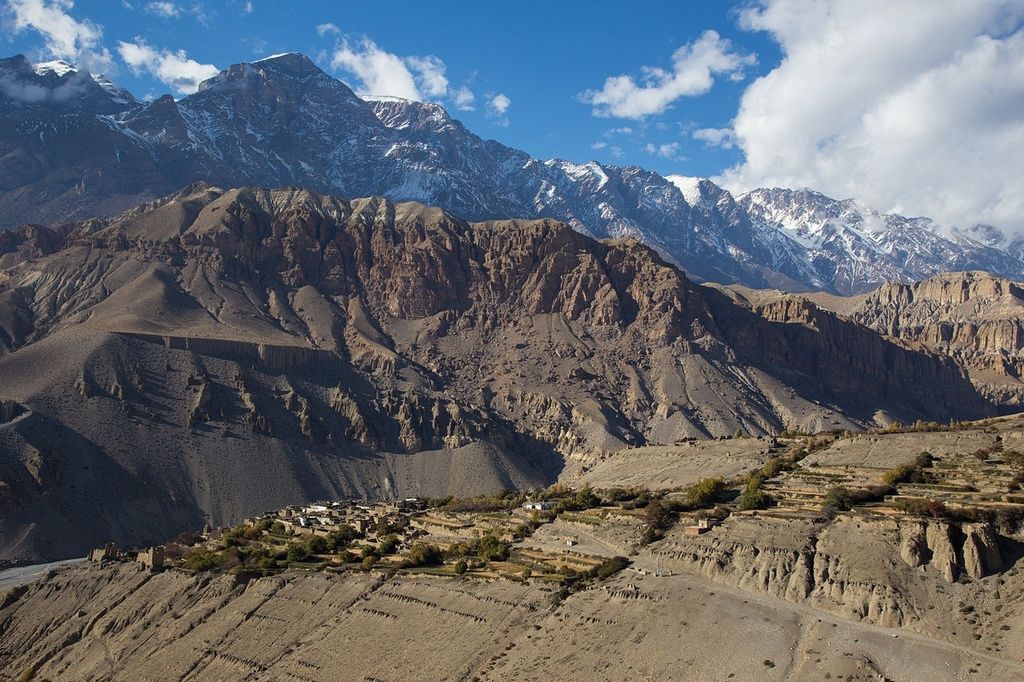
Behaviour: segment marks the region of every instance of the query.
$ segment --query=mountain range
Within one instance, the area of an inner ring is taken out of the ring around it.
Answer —
[[[112,215],[200,180],[218,186],[297,186],[340,196],[378,196],[442,207],[465,219],[555,218],[594,238],[636,237],[696,279],[797,291],[820,290],[844,294],[865,292],[883,281],[919,279],[951,270],[982,270],[1013,278],[1024,278],[1021,243],[1007,241],[989,225],[954,231],[928,219],[878,213],[855,200],[834,200],[810,190],[758,189],[737,196],[707,179],[660,175],[637,167],[538,159],[472,133],[437,104],[386,98],[364,100],[301,54],[290,53],[232,66],[202,84],[198,92],[176,101],[170,95],[142,103],[106,79],[60,61],[34,65],[21,55],[0,61],[0,227],[12,228],[23,223],[52,224],[78,218]]]

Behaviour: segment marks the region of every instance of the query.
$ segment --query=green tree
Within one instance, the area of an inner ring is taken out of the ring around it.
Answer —
[[[286,557],[289,562],[302,562],[309,558],[309,551],[305,545],[293,542],[287,546],[286,553]]]
[[[687,501],[692,505],[698,507],[705,507],[710,505],[717,501],[725,491],[726,486],[723,479],[715,477],[703,479],[689,488],[687,492]]]

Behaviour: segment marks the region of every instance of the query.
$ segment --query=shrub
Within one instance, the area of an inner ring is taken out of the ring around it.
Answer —
[[[885,473],[882,478],[883,482],[889,485],[894,485],[907,482],[918,483],[924,482],[924,477],[919,467],[908,465],[901,465],[890,470]]]
[[[928,452],[924,451],[917,455],[914,461],[914,466],[920,469],[928,468],[932,467],[935,458]]]
[[[907,514],[940,518],[945,518],[949,516],[949,511],[942,502],[921,498],[900,498],[895,501],[894,506],[896,509]]]
[[[654,500],[647,505],[644,509],[643,516],[645,524],[651,528],[662,530],[670,526],[672,520],[670,511],[662,500]]]
[[[361,566],[363,570],[368,571],[373,568],[377,561],[377,557],[370,555],[363,558],[361,562]]]
[[[342,525],[331,531],[327,538],[329,548],[336,550],[347,548],[357,536],[355,529],[347,525]]]
[[[309,552],[306,545],[293,542],[287,546],[286,553],[286,557],[289,562],[302,562],[309,558]]]
[[[187,553],[182,560],[182,567],[196,571],[203,571],[215,569],[219,565],[218,556],[214,553],[204,548],[200,548]]]
[[[468,569],[468,565],[466,561],[461,559],[456,562],[453,569],[456,574],[461,575],[466,573]]]
[[[414,543],[410,549],[405,563],[408,566],[424,566],[441,564],[443,560],[443,556],[441,551],[435,544],[421,543]]]
[[[762,490],[763,479],[756,474],[749,479],[746,487],[737,500],[739,509],[744,510],[763,509],[769,506],[772,501],[771,497]]]
[[[832,511],[847,511],[851,509],[853,504],[849,490],[842,486],[838,486],[829,489],[827,492],[823,502],[823,508]]]
[[[896,489],[889,485],[879,485],[866,488],[849,489],[842,486],[831,488],[827,493],[823,503],[823,509],[830,511],[849,511],[853,506],[881,500],[886,496],[895,493]]]
[[[191,546],[199,543],[202,541],[202,537],[198,534],[188,531],[180,533],[174,541],[176,543],[185,546]]]
[[[328,541],[325,537],[317,535],[311,535],[306,540],[304,544],[308,555],[321,554],[328,550]]]
[[[499,561],[507,559],[510,554],[510,547],[508,543],[502,541],[492,534],[487,534],[478,539],[473,540],[468,547],[469,553],[473,554],[486,561],[499,560]]]
[[[614,487],[602,492],[602,499],[610,503],[620,504],[627,502],[635,502],[641,499],[645,499],[649,497],[648,491],[639,487],[626,488],[620,487]]]
[[[398,546],[398,537],[391,533],[383,538],[379,546],[380,554],[382,555],[393,554]]]
[[[595,576],[600,579],[605,579],[626,568],[630,563],[627,558],[620,556],[616,556],[605,560],[595,570]]]
[[[723,479],[719,478],[706,478],[691,486],[687,492],[687,500],[691,505],[699,507],[705,507],[710,505],[717,501],[725,490],[725,483]]]

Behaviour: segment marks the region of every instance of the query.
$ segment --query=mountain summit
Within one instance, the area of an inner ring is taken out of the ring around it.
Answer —
[[[348,196],[376,195],[437,205],[469,219],[556,218],[597,239],[633,235],[696,278],[796,290],[822,289],[842,293],[863,292],[883,281],[920,278],[951,269],[980,269],[1011,277],[1024,277],[1020,249],[998,249],[991,240],[958,234],[944,236],[929,219],[882,215],[850,201],[839,201],[805,190],[756,190],[738,198],[709,180],[666,178],[640,168],[558,160],[540,161],[523,152],[474,135],[439,105],[388,98],[364,100],[301,54],[289,53],[233,65],[202,84],[196,93],[177,101],[167,96],[142,104],[108,81],[61,62],[32,66],[23,55],[0,61],[0,226],[9,228],[25,222],[51,223],[95,215],[109,215],[200,180],[223,186],[296,186]]]

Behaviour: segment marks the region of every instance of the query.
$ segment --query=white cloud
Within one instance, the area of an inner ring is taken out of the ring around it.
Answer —
[[[254,5],[251,0],[247,0],[242,7],[242,14],[247,15],[253,13],[254,9]]]
[[[693,131],[692,136],[695,139],[704,142],[705,146],[712,147],[719,147],[725,149],[731,149],[735,147],[736,139],[735,133],[732,128],[702,128]]]
[[[428,97],[444,97],[448,92],[448,81],[445,74],[446,67],[443,61],[434,56],[419,57],[415,56],[405,57],[405,62],[414,73],[417,84],[421,91]]]
[[[501,92],[491,98],[489,102],[489,105],[494,112],[498,114],[506,114],[511,104],[511,99]]]
[[[358,93],[367,96],[395,96],[413,100],[422,100],[421,93],[409,68],[401,57],[383,50],[371,40],[365,38],[353,45],[346,38],[334,52],[331,63],[333,68],[348,71],[359,80]]]
[[[167,18],[176,18],[180,16],[182,12],[181,8],[173,2],[166,0],[158,0],[149,3],[145,6],[146,12],[159,16]]]
[[[879,3],[875,0],[762,0],[741,14],[741,27],[766,32],[781,45],[784,57],[779,66],[747,87],[734,122],[735,138],[746,159],[719,179],[734,190],[760,186],[811,187],[837,197],[857,196],[878,209],[917,215],[923,214],[954,225],[988,222],[1017,233],[1024,232],[1024,194],[1020,186],[1024,165],[1024,0],[962,0],[937,7],[932,0],[904,0]]]
[[[509,126],[509,120],[507,114],[511,104],[510,98],[501,92],[493,95],[488,94],[486,102],[487,116],[493,120],[497,126]]]
[[[328,35],[340,35],[341,32],[338,26],[330,22],[319,24],[316,28],[317,34],[321,37]]]
[[[677,49],[672,57],[672,69],[668,70],[658,67],[642,66],[642,78],[640,84],[630,75],[609,76],[600,90],[589,90],[580,95],[583,101],[592,105],[594,115],[601,116],[640,119],[649,115],[662,113],[680,97],[700,95],[709,92],[717,75],[724,75],[734,80],[742,78],[744,69],[756,63],[756,56],[735,51],[730,41],[721,37],[716,31],[707,30],[696,40]]]
[[[362,96],[392,96],[419,101],[436,101],[447,100],[457,109],[463,111],[474,111],[476,96],[466,83],[456,88],[448,80],[446,63],[439,57],[432,55],[421,56],[413,55],[403,56],[386,51],[368,37],[354,38],[342,35],[342,31],[333,22],[317,25],[316,31],[320,37],[336,36],[340,38],[330,56],[331,68],[345,71],[355,77],[354,89]],[[492,111],[494,107],[492,101],[487,101],[488,111]],[[498,96],[504,98],[504,108],[508,106],[507,98],[503,95]],[[497,116],[504,117],[503,109]]]
[[[6,8],[12,19],[11,24],[14,34],[29,29],[37,31],[44,39],[46,53],[52,57],[72,61],[94,72],[108,71],[112,65],[112,58],[108,49],[101,45],[103,30],[101,26],[88,20],[77,21],[68,12],[74,8],[73,0],[8,0]]]
[[[475,108],[475,96],[471,89],[464,85],[456,89],[452,94],[452,100],[457,109],[465,111],[473,111]]]
[[[598,141],[591,144],[591,150],[600,150],[605,148],[609,145],[605,142],[602,141]]]
[[[216,75],[219,70],[214,65],[201,63],[189,58],[184,50],[173,51],[164,49],[159,50],[149,46],[142,38],[137,38],[133,43],[118,41],[118,53],[134,72],[147,72],[171,88],[178,94],[190,94],[196,92],[201,82]]]
[[[331,59],[332,68],[349,71],[358,81],[356,90],[363,96],[395,96],[413,100],[440,99],[452,94],[458,107],[460,99],[464,105],[467,101],[464,87],[451,93],[446,73],[446,65],[440,58],[431,55],[402,57],[384,50],[371,40],[365,37],[354,42],[345,37],[336,48]],[[334,24],[321,24],[317,30],[321,36],[340,33]],[[472,105],[472,93],[469,93],[469,104]]]
[[[603,135],[606,137],[611,137],[617,135],[630,135],[634,132],[633,128],[628,126],[612,128],[604,132]]]
[[[666,143],[656,145],[648,142],[643,149],[649,154],[656,155],[663,158],[676,159],[680,158],[677,155],[680,145],[676,142]]]

